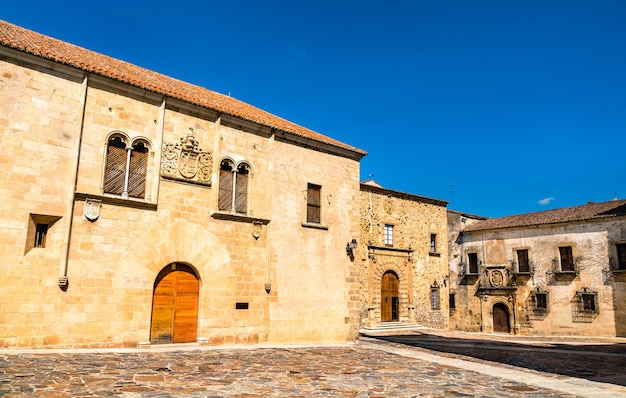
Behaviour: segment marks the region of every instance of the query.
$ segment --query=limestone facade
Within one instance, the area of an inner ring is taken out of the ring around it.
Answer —
[[[0,255],[4,261],[0,269],[0,347],[133,347],[162,341],[154,337],[162,322],[172,322],[169,338],[211,344],[348,342],[359,338],[359,268],[346,254],[345,243],[359,236],[359,161],[366,153],[229,98],[175,80],[171,95],[157,80],[167,78],[139,68],[137,85],[117,71],[138,68],[55,40],[53,48],[65,56],[84,55],[86,64],[118,65],[120,69],[95,73],[90,67],[38,51],[35,47],[53,40],[2,22],[0,56],[0,147],[0,194],[4,199],[0,204]],[[215,108],[206,104],[205,96],[192,97],[196,91],[217,97]],[[188,282],[173,282],[168,276],[184,274]],[[173,313],[157,315],[156,308],[173,307]],[[142,78],[155,88],[141,88]],[[317,216],[312,220],[308,217],[312,205]],[[190,329],[178,332],[178,321]],[[34,40],[22,46],[19,40]]]
[[[447,202],[386,189],[372,181],[361,183],[360,198],[360,221],[359,246],[354,253],[354,261],[359,264],[361,287],[361,327],[374,327],[385,322],[417,323],[426,326],[440,328],[448,328],[448,264],[446,208]]]
[[[479,332],[545,336],[550,335],[567,336],[626,336],[626,223],[626,201],[610,201],[563,209],[481,221],[466,215],[449,213],[451,238],[450,272],[456,309],[451,310],[450,328]],[[464,223],[457,222],[462,218],[466,219]]]

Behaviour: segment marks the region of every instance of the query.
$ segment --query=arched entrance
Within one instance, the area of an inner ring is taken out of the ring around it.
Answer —
[[[396,273],[392,271],[388,271],[382,276],[381,283],[381,322],[399,321],[399,279]]]
[[[154,344],[175,343],[195,342],[197,337],[198,312],[199,280],[194,270],[185,264],[173,263],[164,268],[158,275],[155,281],[153,297],[150,341]]]
[[[507,306],[501,303],[496,303],[493,307],[493,333],[510,333],[509,312]]]

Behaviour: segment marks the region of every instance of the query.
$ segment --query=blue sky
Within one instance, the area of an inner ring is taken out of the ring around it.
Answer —
[[[57,2],[24,0],[3,3],[0,18],[16,24],[236,98],[321,133],[363,149],[370,154],[361,161],[361,180],[372,178],[387,188],[450,201],[447,208],[490,217],[495,217],[601,201],[626,198],[626,1],[532,1],[301,1],[184,1],[162,3],[157,1]]]

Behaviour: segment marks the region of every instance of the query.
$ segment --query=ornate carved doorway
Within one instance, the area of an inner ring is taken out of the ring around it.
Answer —
[[[510,333],[509,312],[507,306],[501,303],[496,303],[493,307],[493,333]]]
[[[399,279],[396,273],[392,271],[388,271],[382,276],[381,283],[381,322],[398,321],[399,319]]]
[[[173,263],[164,268],[155,279],[153,298],[150,342],[154,344],[174,343],[195,342],[197,337],[199,281],[195,271],[189,266],[177,263]]]

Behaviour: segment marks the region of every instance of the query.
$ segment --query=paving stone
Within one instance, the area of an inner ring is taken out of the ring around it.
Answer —
[[[80,353],[71,351],[36,353],[0,353],[0,396],[11,397],[41,396],[46,397],[190,397],[295,397],[314,396],[363,397],[571,397],[576,395],[561,391],[551,390],[549,385],[540,387],[473,371],[470,361],[465,368],[403,356],[359,344],[336,347],[323,347],[194,349],[155,351],[143,349],[136,351],[104,351],[89,353]],[[530,360],[573,361],[560,355],[538,356],[534,352],[516,351],[511,347],[503,347],[498,358],[510,358],[518,367]],[[602,366],[601,351],[596,350],[596,362],[577,365],[578,373],[594,372],[593,366]],[[439,355],[469,359],[468,352],[461,354],[440,351]],[[625,358],[618,351],[611,349],[612,358],[619,361]],[[424,347],[410,348],[416,351],[438,352]],[[489,361],[478,356],[474,361],[485,363]],[[397,344],[390,341],[371,344]],[[552,375],[556,379],[563,379],[564,375]]]

